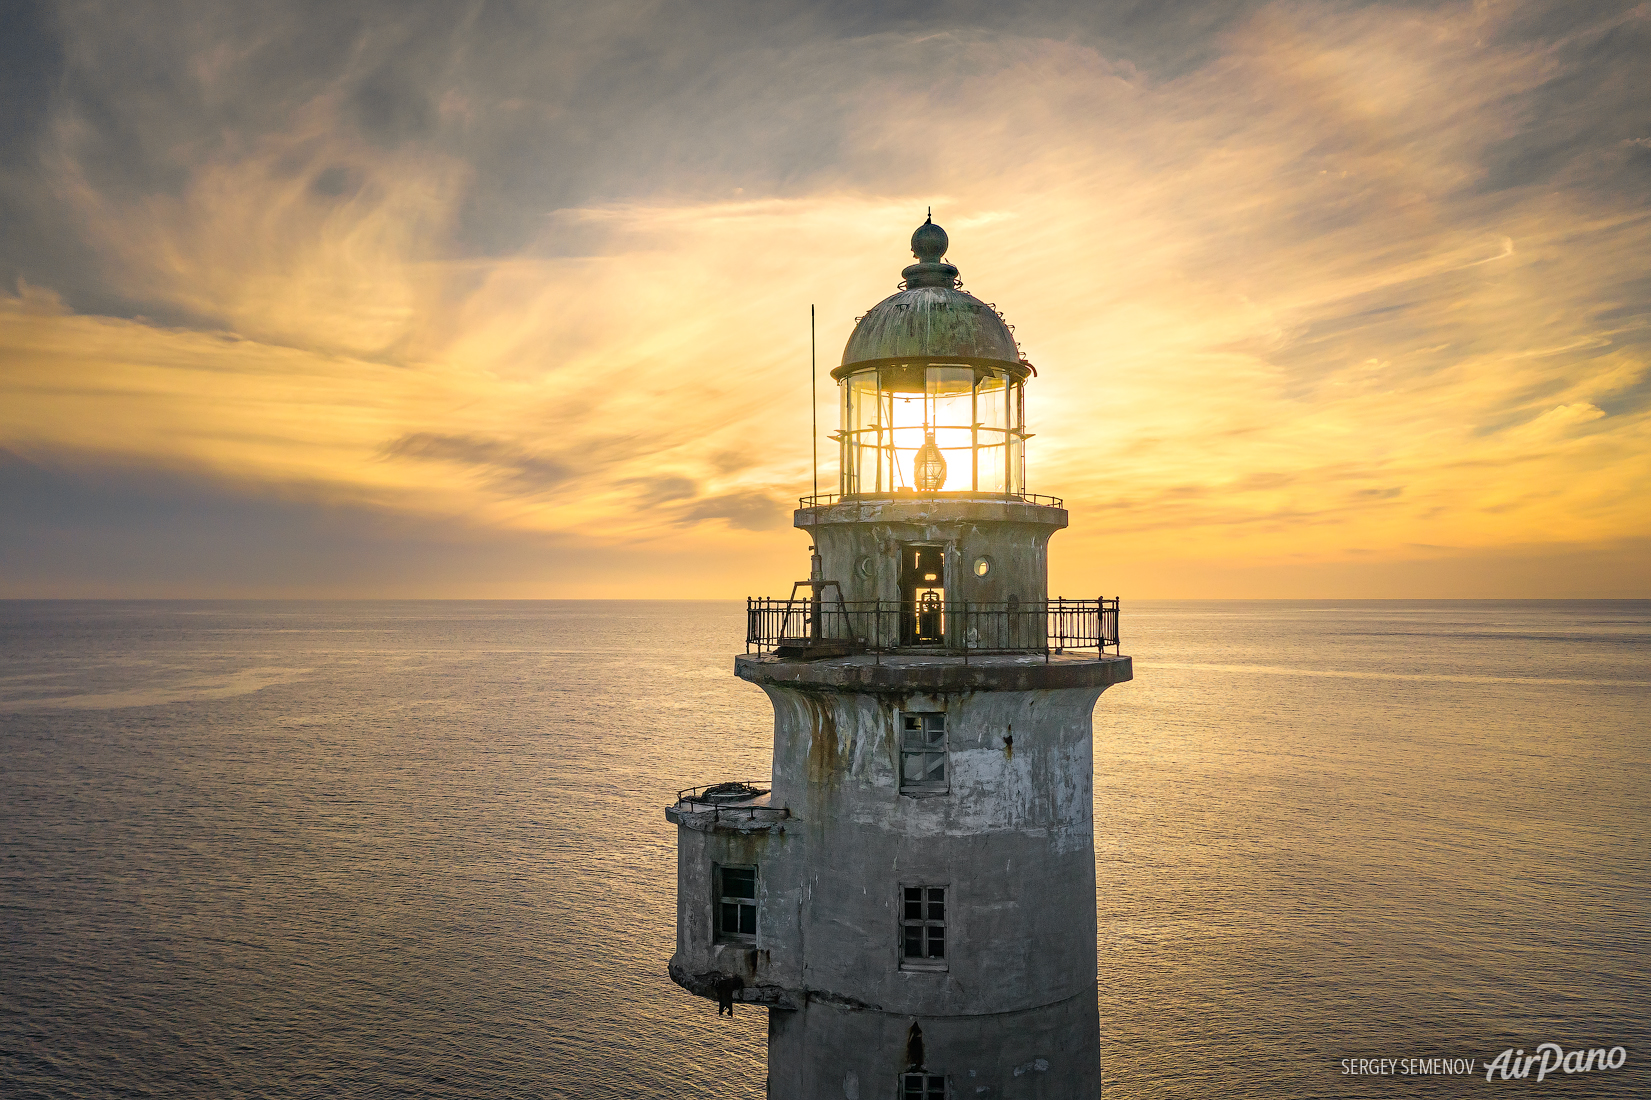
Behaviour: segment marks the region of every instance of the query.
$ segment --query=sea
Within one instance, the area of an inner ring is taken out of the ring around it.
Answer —
[[[5,1098],[745,1098],[764,1094],[766,1016],[744,1007],[731,1019],[672,985],[676,829],[662,815],[680,787],[768,775],[773,717],[764,694],[731,674],[744,637],[743,605],[733,602],[19,602],[0,603],[0,1089]],[[1125,602],[1121,630],[1136,678],[1104,693],[1094,714],[1100,1024],[1107,1098],[1650,1097],[1651,1085],[1651,602]],[[1620,1068],[1486,1081],[1486,1066],[1505,1050],[1533,1055],[1547,1042],[1564,1051],[1623,1048]]]

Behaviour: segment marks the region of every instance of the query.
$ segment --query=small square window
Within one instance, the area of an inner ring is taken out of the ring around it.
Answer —
[[[756,940],[757,867],[716,866],[716,881],[717,904],[716,929],[719,939]]]
[[[934,713],[906,714],[901,715],[901,789],[905,791],[944,791],[948,789],[946,715]]]
[[[901,905],[901,963],[903,967],[913,969],[938,969],[946,966],[946,886],[903,886]]]
[[[907,1073],[902,1075],[902,1100],[946,1100],[945,1080],[943,1075],[926,1073]]]

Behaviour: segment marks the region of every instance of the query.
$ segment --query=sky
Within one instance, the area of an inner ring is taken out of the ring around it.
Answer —
[[[0,597],[724,598],[785,593],[808,565],[790,510],[811,487],[809,307],[816,309],[822,435],[835,427],[833,368],[856,318],[895,289],[913,230],[932,206],[968,290],[1002,310],[1038,374],[1027,389],[1028,490],[1064,497],[1072,524],[1051,543],[1052,592],[1132,598],[1651,598],[1651,95],[1651,4],[1587,3],[912,2],[515,4],[436,2],[25,4],[12,2],[0,56]],[[820,485],[836,487],[835,448],[822,439]]]

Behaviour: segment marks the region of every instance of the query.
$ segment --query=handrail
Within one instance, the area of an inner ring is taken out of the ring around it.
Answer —
[[[1071,599],[1056,597],[1043,601],[932,601],[917,605],[907,601],[874,600],[825,602],[803,598],[781,599],[751,596],[747,601],[747,652],[800,656],[859,652],[883,654],[904,651],[972,656],[1039,653],[1046,657],[1069,650],[1095,648],[1097,657],[1120,649],[1119,598]]]
[[[776,821],[790,817],[789,808],[782,806],[742,804],[771,793],[770,788],[755,781],[721,782],[678,790],[675,807],[692,814],[710,812],[714,821],[720,821],[725,816],[738,820],[756,821],[762,815]],[[728,794],[728,799],[712,797],[714,792]]]
[[[985,499],[1027,503],[1064,508],[1063,498],[1048,495],[1024,492],[1004,493],[964,491],[961,495],[904,491],[897,493],[874,493],[850,494],[848,499],[881,500],[906,500]],[[798,498],[800,508],[825,507],[845,501],[843,494],[831,492],[806,495]]]
[[[732,796],[725,801],[736,801],[758,797],[771,792],[769,787],[759,785],[762,781],[725,781],[713,784],[708,784],[677,790],[677,802],[705,802],[713,805],[713,799],[709,796],[712,792],[725,793]]]

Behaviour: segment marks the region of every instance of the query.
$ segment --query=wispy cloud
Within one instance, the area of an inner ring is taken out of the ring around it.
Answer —
[[[575,475],[575,466],[571,463],[527,450],[503,440],[477,436],[458,436],[427,432],[406,434],[385,447],[386,456],[443,462],[478,471],[484,479],[508,492],[532,495],[544,492],[564,483]]]
[[[0,199],[35,227],[0,257],[23,282],[0,301],[0,440],[22,454],[74,452],[466,526],[641,547],[660,537],[714,558],[786,523],[790,498],[809,487],[808,315],[818,305],[822,378],[856,315],[893,288],[911,227],[932,202],[970,289],[1002,307],[1041,373],[1030,392],[1033,488],[1064,494],[1075,517],[1055,556],[1057,580],[1105,570],[1168,593],[1162,562],[1336,563],[1550,545],[1557,554],[1651,537],[1641,500],[1651,480],[1651,218],[1644,203],[1651,115],[1637,89],[1651,22],[1641,7],[1188,5],[1128,29],[1087,8],[1017,20],[965,5],[923,26],[873,9],[782,12],[744,28],[716,8],[700,24],[671,8],[544,10],[510,26],[492,9],[388,9],[347,20],[203,2],[177,35],[73,7],[59,13],[65,70],[0,174]],[[699,591],[731,592],[746,578],[712,571]],[[822,427],[835,426],[830,383],[820,386]]]

